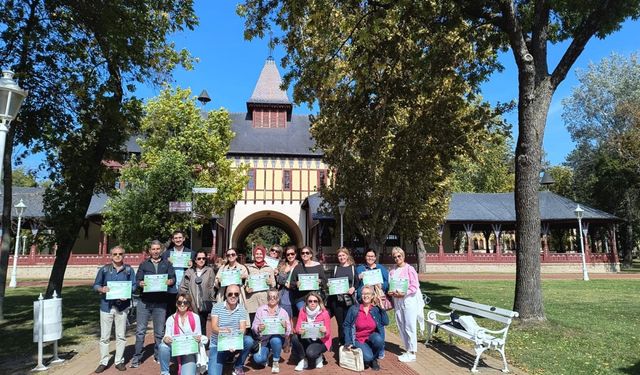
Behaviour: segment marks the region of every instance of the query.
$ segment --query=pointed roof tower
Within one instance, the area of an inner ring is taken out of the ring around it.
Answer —
[[[280,88],[282,80],[274,60],[271,56],[266,60],[255,87],[253,93],[247,102],[247,110],[250,116],[254,109],[259,108],[273,108],[286,109],[287,114],[290,116],[292,111],[292,104],[288,97],[286,92]]]

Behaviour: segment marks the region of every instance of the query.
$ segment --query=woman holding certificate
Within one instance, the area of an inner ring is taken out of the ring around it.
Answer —
[[[362,350],[365,366],[369,366],[372,370],[376,371],[381,370],[377,360],[383,357],[385,336],[385,326],[389,324],[389,318],[387,312],[383,309],[379,307],[379,300],[374,291],[373,286],[367,285],[362,288],[362,303],[350,307],[347,314],[344,322],[345,338],[345,347],[356,347]]]
[[[377,263],[377,253],[372,249],[368,249],[365,253],[365,264],[358,265],[356,268],[356,276],[362,281],[359,286],[357,292],[358,300],[361,301],[362,291],[362,287],[365,285],[370,285],[374,286],[376,290],[376,294],[385,294],[388,292],[389,282],[389,271],[384,265]]]
[[[343,322],[350,307],[356,303],[356,289],[359,287],[360,279],[356,278],[356,272],[354,262],[349,250],[345,247],[342,247],[337,250],[337,256],[339,264],[334,268],[332,278],[328,279],[329,291],[329,297],[328,301],[330,310],[335,317],[338,327],[338,331],[339,345],[343,345],[345,341],[344,335]]]
[[[420,289],[418,275],[415,269],[410,265],[405,262],[405,252],[399,247],[392,248],[392,256],[396,265],[390,272],[389,279],[390,283],[388,295],[393,298],[397,326],[406,351],[397,358],[402,362],[416,362],[417,340],[417,322],[419,322],[422,329],[424,329],[424,303]]]
[[[178,369],[178,375],[196,375],[196,360],[200,342],[206,342],[207,338],[202,335],[199,316],[192,311],[190,295],[182,292],[178,294],[176,301],[176,312],[167,319],[165,327],[165,335],[159,347],[159,358],[161,375],[170,375],[170,370],[169,365],[171,356],[177,357]]]
[[[244,287],[246,296],[245,307],[249,313],[250,320],[252,323],[258,307],[268,304],[267,295],[268,288],[275,287],[274,269],[265,262],[266,250],[263,246],[256,246],[253,251],[253,257],[254,263],[246,265],[248,272],[247,282]]]
[[[252,322],[252,329],[255,335],[259,338],[261,345],[259,351],[253,355],[254,362],[259,365],[266,365],[271,350],[273,356],[272,369],[271,373],[279,373],[279,362],[285,338],[291,334],[291,327],[290,318],[287,312],[279,306],[280,295],[277,289],[273,288],[268,290],[268,303],[259,307]]]
[[[299,312],[305,305],[305,297],[310,292],[316,292],[321,295],[320,291],[325,287],[326,281],[324,269],[323,265],[316,261],[313,261],[313,251],[311,247],[306,246],[301,249],[300,253],[302,260],[294,269],[291,278],[290,286],[294,291],[293,298],[293,302]]]
[[[218,290],[216,297],[216,301],[223,301],[226,294],[226,287],[229,285],[243,285],[248,276],[248,271],[246,267],[238,262],[238,255],[235,248],[229,248],[226,253],[226,262],[218,270],[215,277],[215,286]],[[240,287],[240,303],[244,303],[245,300],[244,289]]]
[[[295,320],[297,319],[298,311],[293,304],[296,290],[290,286],[293,270],[298,265],[297,248],[292,245],[285,247],[284,256],[285,256],[284,261],[280,263],[276,277],[276,281],[280,292],[280,305],[288,314],[290,318],[292,327],[295,325]],[[290,350],[290,336],[286,336],[283,349],[287,354]]]
[[[180,293],[188,293],[193,304],[192,309],[200,316],[201,331],[206,333],[206,326],[209,315],[215,299],[214,281],[215,275],[214,270],[206,264],[207,260],[207,254],[203,251],[197,251],[195,259],[194,266],[186,270],[183,280],[179,288]]]
[[[292,335],[292,346],[294,354],[299,361],[294,370],[301,371],[308,368],[311,364],[317,368],[322,368],[324,360],[322,354],[330,349],[331,343],[331,329],[330,316],[328,312],[325,308],[319,293],[315,292],[311,292],[306,295],[303,306],[300,310],[295,331],[297,334]]]

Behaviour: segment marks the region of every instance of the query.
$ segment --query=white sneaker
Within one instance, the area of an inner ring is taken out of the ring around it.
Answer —
[[[399,361],[404,362],[415,362],[416,360],[416,355],[413,353],[408,352],[398,357]]]
[[[324,360],[322,355],[316,359],[316,364],[315,368],[319,369],[323,368],[323,360]]]
[[[271,373],[275,374],[279,373],[279,365],[278,361],[273,360],[272,366]]]
[[[295,368],[295,371],[303,371],[303,369],[307,369],[308,367],[308,363],[306,359],[304,359],[299,361]]]

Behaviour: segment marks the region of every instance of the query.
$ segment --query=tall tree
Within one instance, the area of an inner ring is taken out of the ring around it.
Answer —
[[[123,168],[121,179],[127,187],[121,192],[116,192],[107,203],[104,226],[106,232],[113,235],[130,251],[143,250],[151,239],[166,239],[173,230],[191,227],[200,228],[202,223],[208,221],[214,212],[222,212],[240,198],[247,179],[243,169],[232,168],[231,161],[226,157],[233,135],[230,125],[231,120],[226,110],[209,111],[204,117],[189,89],[167,88],[145,105],[145,115],[142,121],[141,134],[145,137],[140,139],[142,155],[140,160],[133,160]],[[194,201],[197,215],[170,213],[168,209],[170,201]],[[214,194],[192,194],[192,187],[215,187],[219,190]]]
[[[12,67],[24,88],[29,89],[30,94],[8,136],[4,159],[5,171],[10,170],[11,145],[17,142],[32,146],[32,150],[46,152],[53,183],[45,197],[45,209],[48,220],[54,227],[58,248],[47,291],[50,295],[54,289],[60,294],[69,256],[95,189],[105,181],[104,159],[115,158],[128,134],[136,127],[141,112],[139,100],[129,95],[135,83],[147,81],[158,83],[170,78],[170,72],[178,63],[190,67],[190,59],[186,51],[175,51],[173,44],[166,39],[169,34],[196,25],[192,0],[141,1],[135,2],[116,0],[84,1],[58,0],[54,1],[24,0],[3,2],[0,12],[0,65]],[[0,266],[0,306],[4,296],[9,231],[5,231]],[[10,222],[11,174],[6,172],[4,180],[4,198],[3,223]]]
[[[497,117],[489,105],[479,102],[477,87],[496,62],[492,47],[482,41],[483,28],[468,28],[453,6],[432,1],[359,2],[347,1],[302,1],[298,0],[265,2],[249,0],[238,10],[246,19],[245,37],[261,36],[269,25],[276,24],[285,34],[275,41],[283,43],[288,53],[282,63],[290,69],[283,80],[287,83],[294,82],[294,101],[319,104],[319,113],[312,118],[312,134],[327,163],[335,168],[334,181],[322,190],[323,197],[334,209],[341,198],[347,202],[345,220],[351,222],[370,247],[381,249],[393,228],[411,241],[421,236],[434,239],[437,225],[443,221],[449,197],[448,188],[452,164],[459,156],[468,155],[482,139],[482,130],[491,126]],[[481,41],[470,45],[469,40]]]
[[[503,39],[497,46],[508,46],[513,54],[518,70],[518,137],[516,145],[516,169],[515,200],[518,241],[516,283],[514,309],[518,311],[522,320],[532,322],[545,320],[540,273],[540,225],[538,192],[542,153],[542,142],[552,96],[592,37],[602,38],[620,28],[622,22],[629,17],[637,18],[640,12],[639,0],[574,1],[522,0],[466,0],[460,2],[471,24],[478,27],[492,25],[495,37]],[[567,41],[567,47],[557,65],[550,70],[548,59],[548,44]]]
[[[640,64],[636,54],[629,57],[614,54],[596,64],[591,64],[587,70],[578,72],[579,85],[574,89],[570,97],[563,101],[564,106],[563,117],[573,139],[577,145],[568,158],[568,164],[572,166],[580,178],[576,179],[576,187],[580,198],[596,207],[616,214],[624,218],[626,222],[621,236],[623,240],[621,252],[625,255],[625,263],[630,264],[632,251],[637,239],[640,226],[640,170],[640,156],[637,152],[639,146],[637,113],[640,106]]]
[[[12,171],[13,186],[28,187],[34,187],[38,186],[38,184],[33,171],[26,170],[24,167],[19,167]]]

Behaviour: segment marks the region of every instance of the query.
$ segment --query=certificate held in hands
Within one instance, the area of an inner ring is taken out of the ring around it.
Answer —
[[[234,330],[230,332],[220,332],[217,339],[218,343],[217,348],[218,352],[223,351],[228,351],[232,349],[237,350],[243,350],[244,340],[244,333],[239,330]]]
[[[267,282],[268,276],[267,274],[251,274],[250,276],[249,274],[248,284],[249,288],[250,288],[255,292],[260,291],[264,291],[269,289],[269,286]]]
[[[189,252],[183,252],[179,253],[171,250],[169,259],[175,268],[189,268],[189,264],[191,260],[191,253]]]
[[[298,279],[300,283],[298,288],[300,291],[304,291],[319,290],[319,281],[318,274],[299,274]]]
[[[282,323],[281,319],[277,317],[267,317],[262,319],[262,323],[265,325],[265,329],[261,333],[266,336],[267,335],[285,335],[285,328]]]
[[[391,278],[390,280],[390,284],[389,291],[397,291],[406,294],[408,290],[408,281],[410,280],[403,278]]]
[[[193,335],[180,335],[172,338],[171,349],[171,355],[172,357],[198,353],[199,348],[199,344]]]
[[[317,339],[321,337],[321,334],[319,329],[325,325],[322,323],[311,323],[305,322],[301,324],[301,327],[304,331],[303,335],[302,333],[302,338],[313,339]]]
[[[329,278],[327,282],[328,283],[329,295],[347,294],[349,290],[349,281],[348,277],[340,277],[338,278]]]
[[[383,280],[382,273],[380,269],[373,269],[375,270],[371,270],[362,272],[363,278],[362,278],[364,286],[365,285],[374,285],[383,284]]]
[[[106,294],[106,300],[127,299],[131,299],[132,285],[130,281],[107,281],[107,286],[109,290]]]
[[[220,276],[221,287],[225,287],[229,285],[241,285],[242,283],[240,270],[234,269],[230,269],[232,270],[227,270],[221,271],[221,278]]]
[[[157,274],[153,275],[144,275],[144,284],[143,293],[154,292],[167,292],[167,286],[168,274]]]

